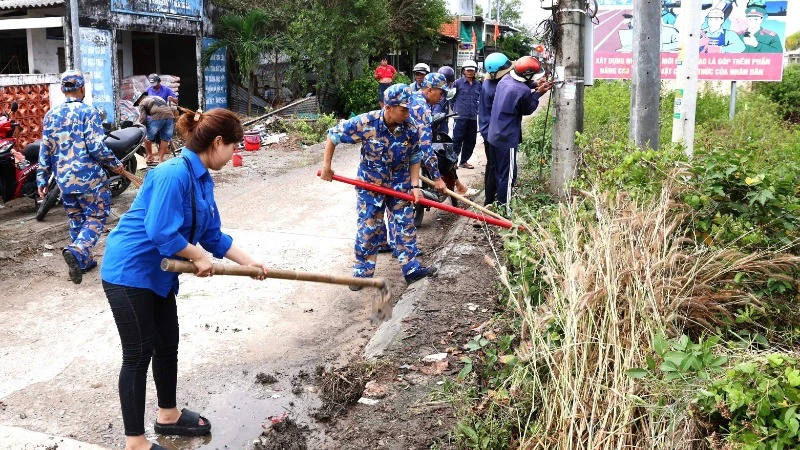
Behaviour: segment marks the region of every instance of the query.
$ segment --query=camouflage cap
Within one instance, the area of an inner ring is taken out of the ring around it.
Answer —
[[[761,6],[752,5],[747,7],[745,12],[746,16],[765,17],[766,15],[766,10],[765,8]]]
[[[436,88],[444,90],[445,92],[448,91],[447,82],[445,75],[438,73],[428,73],[424,78],[421,84],[421,88]]]
[[[411,88],[407,84],[399,83],[388,87],[384,94],[384,104],[388,106],[395,106],[410,107]]]
[[[718,18],[723,19],[725,18],[724,11],[718,8],[712,8],[714,9],[710,9],[707,15],[708,18]]]
[[[85,85],[85,79],[81,71],[74,70],[68,70],[61,75],[61,88],[62,92],[69,92],[74,91],[79,89]]]

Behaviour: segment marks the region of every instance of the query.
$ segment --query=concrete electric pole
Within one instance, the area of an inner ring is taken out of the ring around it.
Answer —
[[[698,76],[699,52],[695,50],[699,48],[701,17],[701,0],[684,0],[681,9],[681,19],[680,38],[681,46],[676,69],[676,80],[672,138],[672,142],[677,143],[682,142],[685,146],[687,155],[692,158],[693,152]]]
[[[550,188],[552,192],[560,197],[564,196],[567,183],[576,176],[576,152],[575,133],[583,130],[584,100],[584,63],[583,36],[586,4],[584,0],[560,0],[556,14],[560,33],[555,48],[556,83],[551,93],[554,97],[555,109],[555,122],[553,130],[553,144]]]
[[[661,2],[653,0],[633,2],[633,64],[631,82],[630,138],[641,149],[649,148],[657,151],[659,147],[659,114],[660,92],[660,62],[661,40],[651,30],[661,30]]]

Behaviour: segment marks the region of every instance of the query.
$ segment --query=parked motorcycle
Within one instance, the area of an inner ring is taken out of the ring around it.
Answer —
[[[450,114],[440,113],[433,117],[431,125],[432,131],[432,146],[438,161],[438,168],[447,187],[451,191],[455,190],[455,178],[451,172],[457,161],[448,158],[448,154],[452,159],[453,145],[453,140],[448,134],[441,131],[441,127],[448,119],[457,115],[456,113]],[[426,199],[438,202],[444,202],[449,196],[445,194],[440,194],[431,187],[420,181],[421,192]],[[426,210],[430,210],[430,207],[419,204],[415,204],[415,210],[414,223],[417,228],[422,224],[424,216]],[[422,173],[425,177],[431,178],[423,163],[422,169]],[[457,206],[457,199],[450,197],[453,206]],[[459,155],[455,155],[456,160]]]
[[[124,123],[122,128],[112,131],[110,123],[103,123],[105,135],[103,142],[117,157],[121,161],[128,172],[135,174],[137,169],[136,154],[145,156],[144,141],[146,134],[146,128],[140,123]],[[40,204],[36,214],[36,219],[41,222],[53,206],[61,200],[61,192],[56,182],[54,174],[50,178],[46,195],[44,199]],[[106,166],[102,167],[108,178],[109,187],[111,191],[112,197],[117,197],[129,187],[130,180],[113,172]],[[37,141],[37,159],[38,157],[38,149],[39,141]]]
[[[39,147],[34,143],[27,145],[20,154],[15,148],[17,141],[13,136],[18,126],[18,122],[12,119],[11,114],[18,110],[18,103],[13,101],[10,112],[3,111],[0,115],[0,193],[4,202],[19,198],[26,197],[38,202],[38,192],[36,184],[36,173],[38,166]]]

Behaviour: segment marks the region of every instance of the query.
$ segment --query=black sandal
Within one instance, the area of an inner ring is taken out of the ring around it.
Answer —
[[[192,437],[207,435],[210,431],[211,427],[210,421],[206,418],[197,413],[185,408],[181,410],[181,414],[178,421],[173,424],[161,424],[156,421],[154,425],[154,430],[157,434]],[[199,425],[198,423],[201,418],[205,423],[205,425]]]

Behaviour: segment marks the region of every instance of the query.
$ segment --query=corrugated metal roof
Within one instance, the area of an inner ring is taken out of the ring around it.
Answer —
[[[5,9],[35,8],[40,7],[55,6],[64,5],[64,0],[0,0],[0,10]]]

